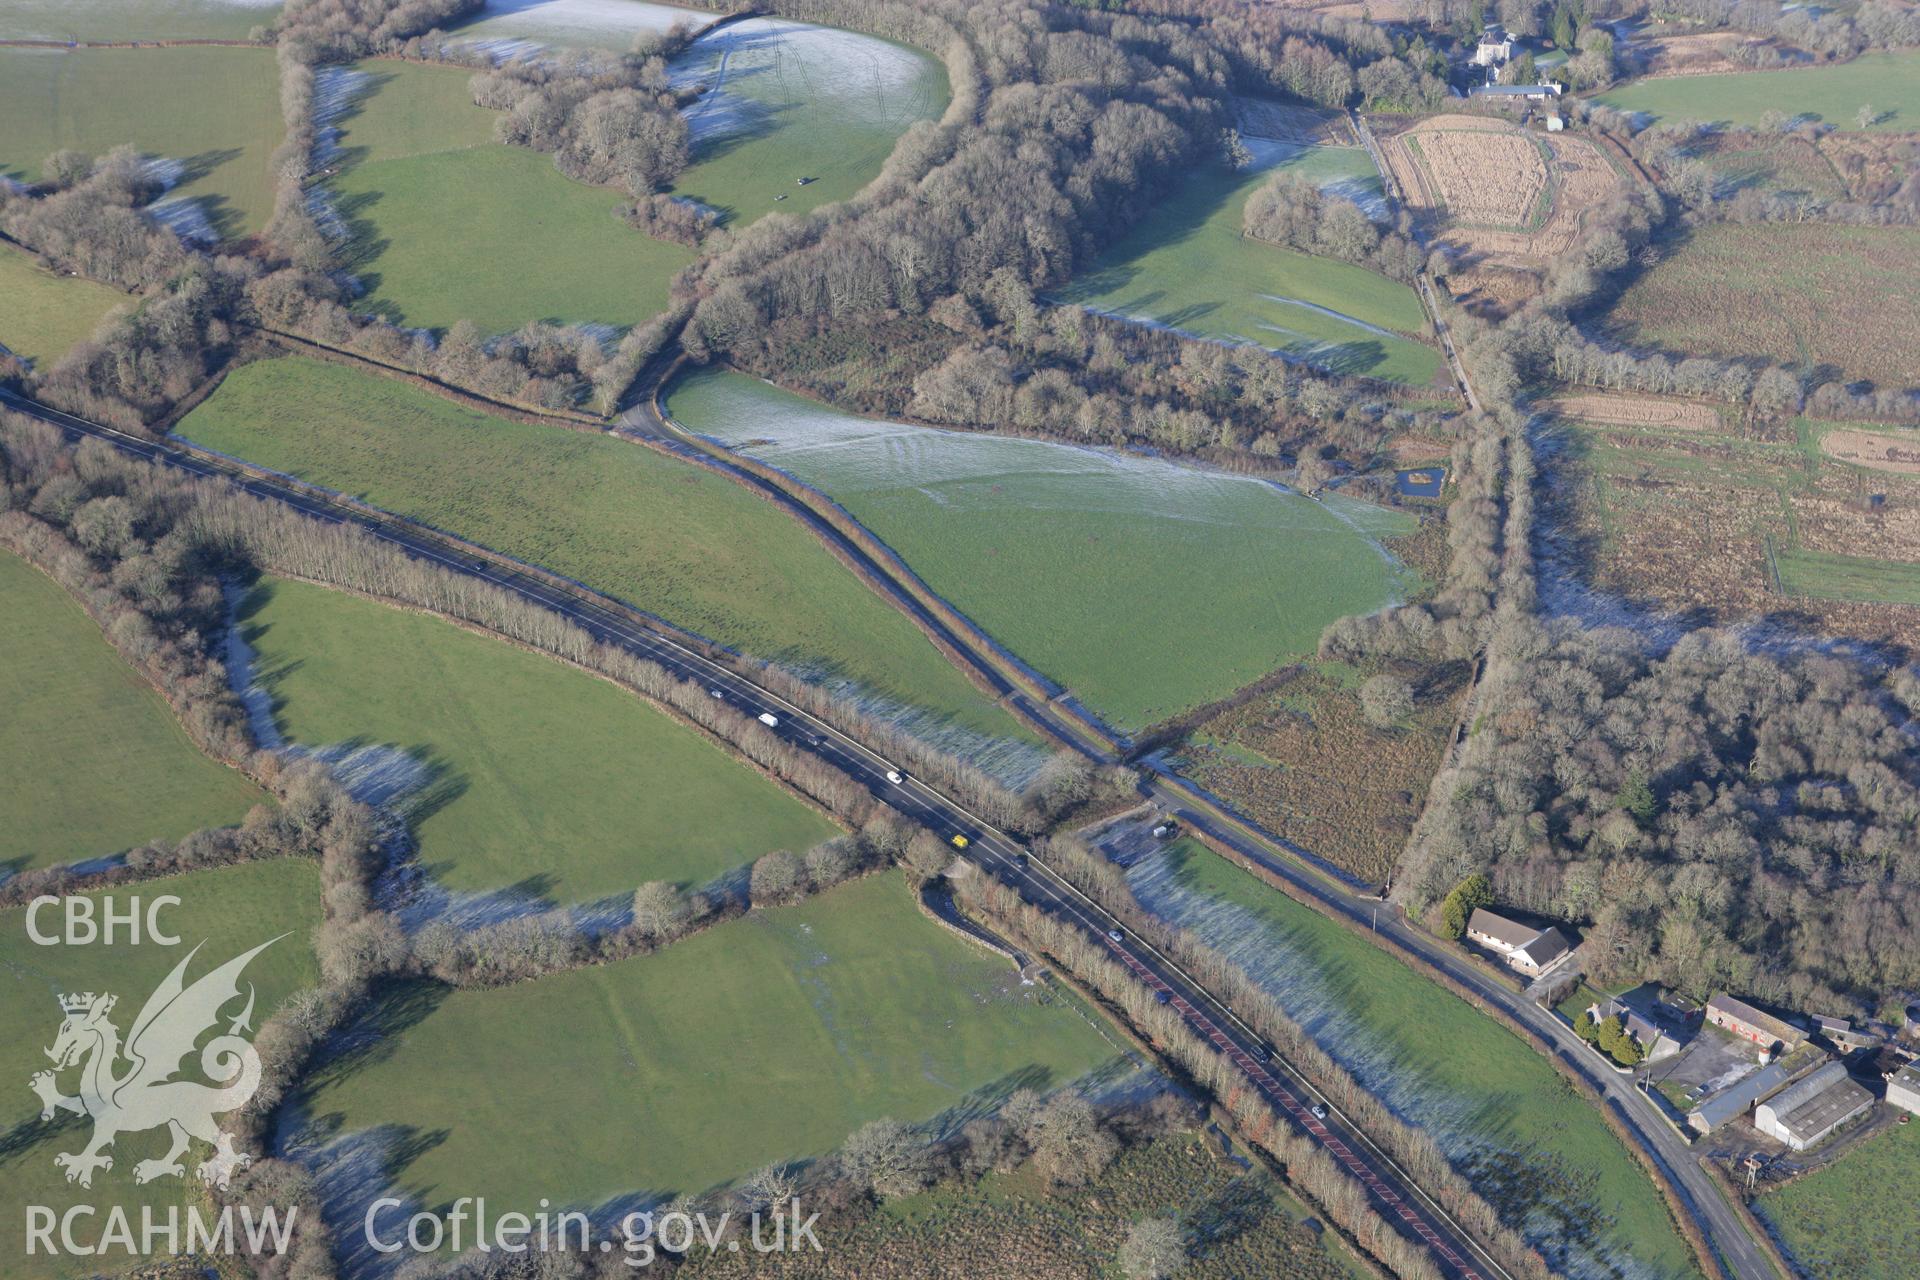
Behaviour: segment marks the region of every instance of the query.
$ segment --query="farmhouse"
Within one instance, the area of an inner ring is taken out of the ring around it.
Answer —
[[[1888,1103],[1911,1113],[1920,1114],[1920,1065],[1910,1063],[1888,1077],[1886,1097]]]
[[[1482,33],[1471,59],[1471,65],[1485,67],[1496,67],[1505,65],[1512,58],[1514,43],[1513,37],[1496,24],[1488,26]]]
[[[1671,1040],[1667,1039],[1657,1025],[1616,996],[1590,1005],[1587,1012],[1596,1025],[1610,1017],[1618,1017],[1625,1031],[1639,1043],[1647,1058],[1670,1056],[1678,1047]],[[1658,1053],[1663,1048],[1667,1051]]]
[[[1706,1007],[1706,1020],[1766,1049],[1779,1045],[1784,1049],[1792,1049],[1805,1041],[1807,1035],[1797,1028],[1724,993],[1710,998]]]
[[[1515,921],[1484,908],[1478,908],[1470,915],[1466,931],[1472,941],[1503,956],[1512,968],[1535,977],[1572,948],[1565,936],[1555,927],[1540,929]]]
[[[1873,1095],[1850,1079],[1842,1062],[1829,1062],[1761,1103],[1755,1110],[1754,1126],[1763,1133],[1785,1143],[1793,1151],[1805,1150],[1833,1132],[1837,1127],[1868,1109],[1873,1104]]]

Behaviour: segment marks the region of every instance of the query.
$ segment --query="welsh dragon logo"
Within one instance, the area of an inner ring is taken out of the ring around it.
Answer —
[[[251,1032],[255,993],[248,984],[245,1008],[200,1050],[199,1070],[218,1086],[175,1077],[203,1034],[219,1022],[221,1009],[238,997],[241,971],[276,938],[242,954],[187,986],[183,975],[200,946],[188,954],[148,998],[123,1042],[109,1016],[118,1000],[113,994],[90,992],[59,997],[64,1019],[54,1045],[45,1051],[55,1068],[34,1074],[29,1084],[42,1100],[43,1122],[62,1110],[93,1118],[94,1136],[82,1151],[54,1157],[69,1182],[89,1187],[96,1169],[112,1169],[111,1147],[117,1136],[166,1126],[172,1143],[163,1158],[141,1160],[134,1168],[135,1182],[145,1183],[164,1176],[185,1176],[181,1159],[194,1139],[214,1145],[214,1153],[195,1168],[200,1179],[223,1189],[250,1157],[233,1149],[233,1136],[217,1127],[214,1117],[245,1106],[262,1079],[259,1055],[241,1032]],[[55,1075],[77,1065],[81,1073],[78,1095],[62,1094]]]

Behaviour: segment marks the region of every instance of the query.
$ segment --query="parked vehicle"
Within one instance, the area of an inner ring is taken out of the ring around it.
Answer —
[[[762,712],[757,717],[759,721],[769,727],[777,727],[779,723],[779,719],[771,713],[766,712]]]

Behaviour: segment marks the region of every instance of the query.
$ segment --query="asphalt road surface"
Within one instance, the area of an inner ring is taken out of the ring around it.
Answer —
[[[250,495],[284,504],[327,523],[356,525],[414,557],[489,582],[562,615],[601,641],[658,663],[681,678],[700,683],[749,715],[774,715],[774,734],[838,767],[894,810],[946,837],[963,836],[969,841],[964,856],[1047,914],[1080,927],[1102,942],[1141,982],[1165,996],[1198,1035],[1226,1054],[1269,1101],[1321,1145],[1364,1186],[1390,1223],[1431,1250],[1446,1273],[1464,1280],[1493,1280],[1508,1274],[1328,1101],[1284,1067],[1254,1033],[1178,967],[1006,836],[956,802],[909,776],[898,786],[887,779],[897,766],[776,695],[649,626],[636,611],[577,586],[501,560],[482,548],[408,521],[361,507],[290,478],[252,472],[224,459],[173,442],[142,439],[0,390],[0,404],[58,427],[71,439],[96,438],[129,455],[195,475],[228,480]]]

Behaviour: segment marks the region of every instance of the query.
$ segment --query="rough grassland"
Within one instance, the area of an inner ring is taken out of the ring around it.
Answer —
[[[825,677],[844,677],[879,698],[931,710],[972,731],[1000,738],[1017,732],[1013,721],[974,689],[905,618],[851,575],[799,524],[723,477],[605,436],[520,424],[476,413],[400,383],[292,356],[242,367],[180,425],[180,435],[269,467],[300,475],[560,572],[721,643]]]
[[[252,27],[271,23],[281,11],[281,0],[7,0],[0,8],[0,39],[120,41],[174,39],[246,39]]]
[[[444,887],[456,892],[522,888],[565,903],[624,893],[652,878],[699,885],[776,848],[804,849],[836,833],[834,825],[700,736],[607,682],[445,622],[302,583],[272,582],[257,590],[243,610],[244,636],[257,652],[256,676],[271,697],[279,727],[288,740],[320,748],[347,741],[400,749],[425,766],[424,788],[400,804],[414,815],[421,861]]]
[[[1339,615],[1376,610],[1394,598],[1405,577],[1369,536],[1410,529],[1407,518],[1336,498],[1322,504],[1262,482],[1056,443],[925,429],[846,415],[736,373],[699,372],[674,388],[671,405],[679,422],[734,444],[828,493],[896,551],[928,584],[1015,653],[1063,684],[1117,727],[1137,729],[1229,692],[1314,649],[1320,630]]]
[[[0,1027],[0,1071],[10,1083],[0,1108],[0,1198],[12,1211],[0,1215],[0,1257],[9,1280],[77,1277],[124,1269],[112,1258],[25,1256],[23,1205],[44,1205],[59,1213],[74,1205],[124,1206],[137,1232],[141,1207],[204,1203],[192,1170],[209,1149],[196,1143],[187,1166],[187,1182],[169,1178],[138,1187],[133,1176],[136,1161],[165,1154],[166,1135],[156,1130],[121,1135],[113,1147],[114,1168],[96,1173],[91,1190],[69,1185],[53,1161],[56,1153],[78,1151],[91,1135],[91,1123],[63,1111],[55,1121],[39,1121],[39,1099],[26,1087],[30,1075],[51,1065],[41,1051],[54,1043],[61,1021],[56,993],[108,990],[120,999],[110,1018],[124,1036],[151,991],[196,944],[206,944],[187,971],[188,982],[260,943],[287,933],[250,963],[242,979],[256,989],[254,1028],[293,991],[318,983],[318,970],[307,938],[320,919],[320,887],[316,867],[308,860],[280,860],[171,877],[151,885],[113,891],[122,906],[131,893],[176,895],[182,904],[162,910],[162,926],[181,937],[181,945],[38,946],[27,937],[23,908],[0,912]],[[105,1228],[101,1217],[79,1223],[75,1233],[90,1243]],[[58,1077],[63,1091],[74,1092],[79,1073],[71,1069]],[[60,927],[45,911],[37,922],[43,933]],[[180,1078],[200,1080],[197,1054]]]
[[[1511,1224],[1524,1232],[1555,1268],[1570,1273],[1669,1277],[1696,1276],[1690,1252],[1675,1230],[1659,1194],[1597,1113],[1521,1039],[1396,959],[1190,841],[1137,863],[1128,874],[1135,891],[1154,912],[1199,930],[1241,963],[1365,1086],[1406,1119],[1423,1126]]]
[[[1850,1280],[1908,1280],[1920,1266],[1920,1221],[1913,1209],[1920,1200],[1920,1125],[1910,1123],[1871,1137],[1830,1166],[1761,1196],[1756,1208],[1785,1242],[1794,1259],[1811,1276]]]
[[[363,65],[372,82],[342,124],[343,171],[329,182],[329,191],[354,240],[351,268],[369,291],[358,305],[407,326],[443,329],[466,318],[488,333],[507,332],[533,320],[634,326],[665,309],[670,277],[693,260],[691,250],[638,233],[616,217],[620,193],[570,181],[555,169],[550,156],[493,142],[496,114],[473,105],[467,91],[467,70],[382,61]]]
[[[771,1161],[821,1154],[869,1119],[889,1115],[914,1123],[1021,1086],[1057,1086],[1117,1057],[1117,1050],[1077,1004],[1044,987],[1023,987],[1009,964],[969,945],[921,917],[900,874],[888,872],[845,885],[798,906],[753,913],[644,957],[489,991],[396,990],[373,1019],[385,1031],[319,1072],[307,1108],[316,1133],[348,1135],[379,1126],[389,1150],[406,1149],[394,1180],[428,1206],[478,1194],[494,1205],[531,1210],[541,1196],[559,1205],[600,1205],[615,1195],[705,1190]],[[346,1208],[357,1223],[364,1200]]]
[[[1362,268],[1248,239],[1242,235],[1242,211],[1248,196],[1277,168],[1290,168],[1352,195],[1365,207],[1369,189],[1377,195],[1377,176],[1360,148],[1298,148],[1255,142],[1263,161],[1238,174],[1210,165],[1192,175],[1082,277],[1061,293],[1061,300],[1167,326],[1200,336],[1268,347],[1338,372],[1364,374],[1422,385],[1434,379],[1440,365],[1437,352],[1407,335],[1424,335],[1426,319],[1412,289]]]
[[[0,811],[0,871],[13,871],[112,854],[155,838],[177,838],[204,826],[237,823],[263,794],[242,775],[207,758],[193,744],[159,695],[113,651],[95,625],[66,592],[18,557],[0,552],[0,707]]]
[[[694,143],[691,164],[676,183],[675,192],[719,209],[738,227],[774,210],[797,216],[823,204],[848,199],[877,177],[896,140],[914,121],[939,118],[950,97],[944,66],[926,53],[868,35],[763,17],[724,27],[683,53],[673,68],[676,85],[717,85],[687,110]]]
[[[1868,53],[1848,63],[1797,70],[1720,75],[1684,76],[1646,80],[1600,95],[1598,100],[1623,110],[1646,113],[1660,120],[1685,120],[1753,126],[1769,110],[1792,116],[1807,116],[1841,130],[1858,130],[1856,115],[1862,105],[1872,105],[1880,118],[1869,127],[1883,132],[1912,132],[1920,128],[1920,52]]]
[[[273,207],[269,156],[283,138],[275,57],[265,49],[187,47],[54,51],[0,48],[0,171],[22,180],[38,180],[45,157],[63,147],[98,155],[122,143],[185,165],[185,177],[164,199],[194,199],[202,206],[217,235],[230,238],[260,230]]]
[[[75,343],[87,337],[111,309],[132,300],[116,291],[83,278],[59,275],[42,267],[31,255],[9,246],[0,246],[0,297],[5,299],[4,310],[0,310],[0,345],[43,368],[51,366]]]
[[[1181,1280],[1341,1280],[1372,1275],[1268,1174],[1243,1171],[1218,1154],[1200,1134],[1174,1134],[1127,1151],[1090,1186],[1068,1189],[1049,1188],[1030,1166],[967,1185],[949,1185],[892,1203],[848,1229],[822,1228],[822,1253],[760,1257],[698,1254],[687,1267],[688,1276],[792,1280],[826,1280],[857,1275],[864,1280],[1103,1280],[1119,1274],[1115,1257],[1133,1222],[1154,1215],[1176,1216],[1192,1247]]]
[[[1912,353],[1911,335],[1920,329],[1920,230],[1908,228],[1855,228],[1809,224],[1741,226],[1714,224],[1695,229],[1686,241],[1626,291],[1612,313],[1613,322],[1629,338],[1689,353],[1728,357],[1757,356],[1798,365],[1824,366],[1892,388],[1920,384]]]

